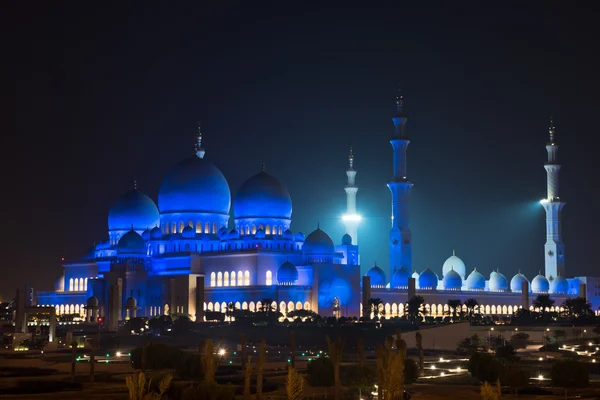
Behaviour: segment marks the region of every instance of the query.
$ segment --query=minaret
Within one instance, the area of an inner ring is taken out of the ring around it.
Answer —
[[[205,154],[205,151],[202,146],[202,135],[201,130],[200,123],[198,123],[198,129],[195,147],[195,154],[196,154],[198,158],[203,158]]]
[[[406,152],[409,141],[405,132],[405,126],[407,119],[403,111],[403,97],[399,89],[396,101],[396,113],[392,119],[395,127],[393,138],[390,140],[393,150],[393,179],[387,184],[390,190],[392,199],[392,227],[390,232],[389,255],[390,258],[388,279],[390,278],[394,269],[399,270],[402,266],[412,271],[412,237],[408,222],[408,213],[409,191],[413,185],[407,178],[407,171]]]
[[[548,155],[548,159],[544,166],[547,173],[547,198],[541,201],[546,213],[546,232],[545,255],[545,275],[548,279],[555,278],[559,275],[565,276],[564,259],[564,245],[562,241],[561,226],[561,211],[566,203],[560,201],[559,192],[559,173],[561,166],[557,161],[558,146],[556,142],[556,131],[551,118],[549,129],[549,141],[546,146]]]
[[[361,218],[356,211],[356,196],[358,189],[355,185],[356,170],[354,168],[354,156],[351,148],[350,147],[349,160],[349,165],[346,171],[347,179],[348,179],[346,187],[344,189],[346,193],[347,203],[347,207],[346,214],[342,217],[346,228],[346,233],[351,236],[353,245],[358,245],[358,234],[357,230]]]

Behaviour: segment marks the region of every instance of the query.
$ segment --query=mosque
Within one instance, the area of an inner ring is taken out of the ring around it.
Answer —
[[[253,311],[263,309],[266,301],[285,315],[289,311],[303,309],[315,311],[324,316],[362,316],[362,305],[372,298],[381,298],[386,317],[402,316],[408,299],[415,295],[423,296],[428,315],[437,316],[447,315],[449,299],[476,299],[480,306],[478,312],[488,315],[507,315],[521,307],[530,308],[537,294],[549,293],[559,306],[567,297],[585,296],[596,311],[600,303],[600,278],[580,277],[567,278],[565,269],[560,214],[564,204],[558,194],[558,147],[552,122],[547,146],[547,199],[540,201],[546,212],[545,272],[530,280],[519,272],[509,278],[499,271],[492,271],[488,278],[474,268],[471,272],[455,253],[442,264],[441,275],[428,268],[418,273],[412,268],[412,237],[409,225],[409,193],[412,186],[407,174],[406,153],[409,142],[405,129],[407,119],[403,110],[403,98],[399,93],[393,118],[393,176],[388,184],[392,199],[392,225],[389,235],[389,270],[387,274],[377,265],[361,277],[358,236],[361,218],[357,211],[354,154],[350,152],[346,187],[347,211],[343,218],[347,233],[337,243],[315,223],[316,229],[307,235],[292,231],[292,201],[286,187],[264,167],[240,186],[232,202],[230,186],[221,171],[206,158],[199,128],[193,155],[182,160],[167,173],[159,189],[157,204],[135,186],[116,200],[108,212],[108,239],[94,246],[81,259],[63,261],[63,272],[57,280],[53,291],[37,291],[32,297],[31,306],[55,308],[57,315],[79,314],[82,321],[101,322],[115,330],[119,321],[136,316],[152,317],[174,313],[189,314],[193,320],[201,321],[217,312],[225,313],[230,302],[238,309]]]

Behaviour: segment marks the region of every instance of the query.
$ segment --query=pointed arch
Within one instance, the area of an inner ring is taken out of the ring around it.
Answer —
[[[306,310],[310,310],[310,304],[309,302],[305,302],[304,305],[304,309]]]
[[[249,308],[248,306],[250,312],[255,312],[256,308],[255,307],[255,303],[252,301],[250,301],[249,306]]]
[[[243,286],[243,276],[242,271],[239,271],[237,277],[237,286]]]
[[[197,221],[196,223],[196,227],[195,230],[197,234],[201,234],[202,232],[202,223],[201,221]]]
[[[74,291],[74,285],[73,278],[70,278],[69,281],[69,291]]]
[[[243,310],[247,310],[248,308],[248,303],[245,301],[244,301],[241,306],[242,311]]]
[[[219,287],[223,286],[223,277],[222,272],[219,271],[217,274],[217,287]]]
[[[223,286],[229,286],[229,272],[226,271],[224,274],[224,279]]]
[[[271,286],[272,284],[272,272],[269,270],[267,270],[266,273],[266,284],[267,286]]]
[[[233,271],[231,273],[231,286],[236,286],[236,273],[237,272]]]
[[[215,287],[216,285],[216,274],[215,272],[211,272],[210,277],[210,285],[211,287]]]
[[[245,286],[249,286],[250,284],[250,273],[247,269],[244,273],[244,284]]]

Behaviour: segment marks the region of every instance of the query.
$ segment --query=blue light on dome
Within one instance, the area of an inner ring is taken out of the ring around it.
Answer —
[[[507,278],[501,273],[497,271],[493,271],[490,275],[489,284],[489,291],[500,292],[509,290],[509,284]]]
[[[467,290],[473,290],[475,291],[480,290],[484,290],[485,288],[485,280],[484,276],[475,269],[468,275],[466,282]]]
[[[552,282],[550,286],[550,292],[553,294],[568,294],[569,290],[569,284],[566,278],[565,278],[561,276],[557,276]]]
[[[451,270],[446,273],[443,278],[443,286],[445,290],[460,290],[462,286],[462,279],[460,275],[455,271],[451,269]]]
[[[548,281],[546,277],[540,274],[539,274],[532,280],[531,285],[531,289],[533,293],[548,293],[549,291],[550,286]]]
[[[159,221],[159,214],[157,206],[151,198],[137,189],[133,189],[128,191],[118,198],[112,206],[109,212],[108,221],[108,227],[110,231],[119,230],[130,230],[132,229],[142,231],[150,227],[158,225]]]
[[[246,218],[270,218],[291,219],[292,211],[292,202],[288,190],[274,177],[263,170],[247,180],[240,188],[237,193],[234,200],[234,215],[235,219]]]
[[[386,283],[386,278],[385,274],[381,268],[376,265],[369,269],[366,275],[370,277],[370,281],[371,287],[380,288],[385,287]]]
[[[296,268],[293,264],[287,261],[280,266],[277,272],[277,280],[279,284],[291,284],[295,283],[298,279],[298,272]]]
[[[306,238],[304,242],[303,249],[304,254],[311,255],[332,255],[335,249],[333,242],[329,235],[323,231],[319,227],[316,230],[309,234]]]
[[[347,233],[342,236],[342,244],[345,245],[352,245],[352,237]]]
[[[408,287],[408,280],[411,276],[410,271],[405,267],[401,267],[400,269],[395,271],[392,275],[390,282],[390,288],[404,288]]]
[[[123,235],[120,239],[117,245],[117,254],[132,254],[145,255],[146,251],[146,246],[145,242],[141,236],[133,230],[131,230]]]
[[[418,280],[419,288],[427,290],[436,289],[438,284],[438,278],[436,274],[428,268],[420,274]]]
[[[231,204],[231,196],[228,183],[221,171],[206,159],[194,155],[178,163],[167,175],[160,186],[158,200],[159,208],[161,213],[203,213],[228,215]]]
[[[522,283],[525,282],[529,283],[528,279],[522,274],[518,273],[511,279],[510,286],[512,292],[521,293],[522,291]]]

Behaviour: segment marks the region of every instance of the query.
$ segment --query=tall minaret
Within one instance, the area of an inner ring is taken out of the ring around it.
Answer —
[[[389,239],[390,258],[388,279],[390,278],[394,270],[404,267],[410,271],[412,270],[412,237],[408,222],[408,213],[409,191],[413,185],[407,178],[407,171],[406,152],[409,141],[405,132],[405,126],[407,119],[403,111],[403,97],[399,89],[396,101],[396,113],[392,119],[395,127],[394,135],[390,142],[393,148],[393,169],[394,175],[392,180],[387,184],[390,190],[392,199],[392,226]]]
[[[200,123],[198,123],[198,128],[196,141],[195,148],[195,154],[196,154],[198,158],[203,158],[205,154],[205,150],[202,146],[202,136]]]
[[[342,217],[346,228],[346,233],[351,236],[353,245],[358,245],[358,234],[357,230],[361,217],[357,214],[356,207],[356,196],[358,189],[355,185],[356,170],[354,168],[354,156],[351,147],[349,155],[349,165],[346,173],[348,180],[347,185],[344,189],[347,196],[347,207],[346,214]]]
[[[558,150],[558,146],[556,142],[556,131],[551,118],[549,129],[549,141],[546,146],[548,155],[548,159],[544,166],[547,172],[547,198],[540,201],[546,212],[546,232],[545,255],[545,275],[548,279],[557,277],[558,275],[565,276],[564,259],[564,245],[562,241],[561,226],[561,211],[566,203],[560,201],[559,192],[559,173],[561,166],[558,162],[557,156]]]

